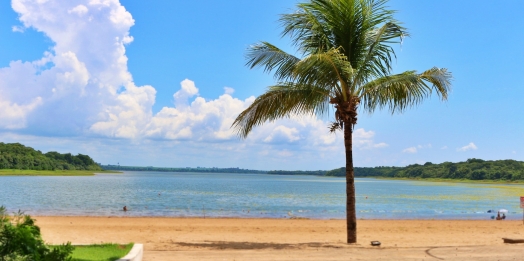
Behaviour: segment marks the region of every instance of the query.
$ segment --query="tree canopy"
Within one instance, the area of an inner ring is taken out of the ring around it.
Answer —
[[[436,164],[427,161],[424,165],[414,164],[403,167],[383,167],[363,168],[355,167],[355,177],[378,177],[424,179],[424,178],[445,179],[487,180],[503,180],[507,181],[524,180],[524,162],[513,160],[505,160],[487,161],[480,159],[471,158],[464,162],[453,163],[447,162]],[[345,176],[345,168],[340,168],[326,172],[326,176]]]
[[[75,155],[68,153],[62,154],[54,151],[43,153],[30,147],[25,146],[19,143],[4,143],[0,142],[0,169],[13,169],[36,170],[103,170],[90,156],[81,154]]]

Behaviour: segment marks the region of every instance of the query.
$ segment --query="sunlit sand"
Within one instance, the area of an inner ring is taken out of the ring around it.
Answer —
[[[502,237],[517,238],[524,238],[524,226],[521,221],[502,221],[488,220],[484,221],[454,220],[358,220],[358,244],[348,245],[344,243],[346,233],[344,220],[251,219],[159,218],[78,217],[36,217],[37,223],[42,229],[44,240],[53,244],[68,241],[79,244],[107,242],[125,243],[130,242],[143,243],[145,248],[144,260],[314,260],[520,260],[524,254],[524,244],[507,245],[503,243]],[[383,244],[379,247],[371,247],[370,242],[376,239]]]

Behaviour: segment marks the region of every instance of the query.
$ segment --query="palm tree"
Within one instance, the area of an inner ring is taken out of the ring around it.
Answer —
[[[268,42],[260,42],[250,47],[247,54],[247,64],[250,68],[261,67],[267,72],[273,71],[277,83],[271,86],[237,117],[232,126],[240,137],[245,138],[253,128],[266,122],[294,115],[326,115],[334,108],[334,121],[330,127],[330,131],[343,130],[346,159],[347,227],[347,243],[357,243],[356,230],[355,193],[352,142],[352,135],[359,111],[372,113],[376,109],[386,108],[393,113],[403,111],[418,104],[435,91],[442,100],[446,100],[450,89],[451,74],[444,68],[432,68],[424,72],[408,71],[398,74],[392,74],[392,61],[396,56],[391,44],[400,42],[409,34],[393,16],[395,12],[385,6],[387,0],[309,0],[311,1],[297,4],[297,12],[282,15],[280,19],[284,29],[281,36],[290,36],[294,45],[298,50],[300,57],[287,53]]]

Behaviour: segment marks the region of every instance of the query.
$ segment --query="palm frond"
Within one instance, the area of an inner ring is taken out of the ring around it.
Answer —
[[[294,82],[304,85],[313,85],[335,93],[345,93],[342,86],[346,83],[346,79],[351,78],[353,73],[354,73],[344,54],[339,51],[339,49],[332,49],[325,52],[313,54],[310,55],[297,62],[293,71],[293,78]]]
[[[388,22],[376,29],[369,31],[366,40],[368,48],[366,54],[358,66],[359,70],[356,76],[353,80],[353,90],[361,83],[366,82],[370,79],[380,78],[389,75],[392,68],[392,59],[396,56],[394,50],[389,44],[401,42],[404,37],[408,36],[408,33],[399,25],[392,22]],[[393,39],[399,39],[396,41]]]
[[[272,121],[277,119],[294,115],[304,115],[323,114],[328,112],[329,101],[330,97],[328,92],[324,89],[313,86],[302,85],[293,83],[283,83],[270,87],[268,91],[256,98],[254,102],[237,117],[233,123],[232,126],[240,137],[246,138],[253,128],[253,127],[261,125],[267,121]]]
[[[273,45],[269,43],[265,42],[261,42],[250,47],[246,55],[247,61],[246,65],[251,68],[258,67],[263,67],[265,72],[269,72],[275,69],[274,76],[278,81],[283,81],[290,77],[294,66],[300,59],[294,56],[287,53]]]
[[[415,71],[407,71],[403,73],[384,77],[371,81],[362,86],[361,103],[362,108],[369,112],[373,112],[377,107],[380,108],[388,107],[392,113],[401,112],[410,107],[416,106],[431,94],[435,90],[442,100],[446,100],[451,87],[451,74],[444,68],[433,68],[418,75]]]

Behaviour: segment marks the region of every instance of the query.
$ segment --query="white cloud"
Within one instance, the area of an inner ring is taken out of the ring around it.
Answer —
[[[431,144],[427,144],[425,145],[418,145],[417,148],[421,149],[432,148],[432,145]]]
[[[457,148],[457,151],[463,151],[476,150],[479,148],[472,142],[469,143],[469,144],[460,148]]]
[[[8,67],[0,68],[0,99],[3,111],[10,111],[8,124],[0,124],[0,128],[27,128],[30,132],[76,135],[92,132],[108,136],[134,138],[140,134],[140,124],[144,126],[151,120],[151,107],[154,102],[156,91],[150,86],[136,87],[127,68],[127,59],[124,46],[134,40],[129,34],[129,29],[135,22],[118,0],[92,1],[85,0],[65,1],[50,0],[46,1],[34,1],[12,0],[12,7],[18,14],[23,27],[18,29],[32,28],[48,36],[54,44],[49,52],[44,53],[42,59],[31,62],[12,61]],[[4,120],[6,114],[2,114],[0,121]]]
[[[22,128],[26,126],[26,121],[24,116],[33,110],[39,105],[41,104],[41,97],[37,97],[27,104],[21,105],[14,103],[8,103],[10,102],[0,100],[0,128],[11,129],[18,129]]]
[[[408,153],[413,154],[418,152],[417,147],[410,147],[405,149],[401,152],[405,153]]]
[[[69,10],[68,9],[68,13],[73,13],[78,15],[81,16],[88,12],[88,8],[84,5],[79,5],[75,7]]]
[[[408,153],[413,154],[418,153],[419,150],[426,149],[430,149],[432,148],[432,144],[427,144],[423,145],[419,145],[407,148],[401,151],[404,153]]]
[[[354,130],[353,137],[353,145],[357,148],[361,149],[362,150],[368,149],[383,148],[389,146],[389,145],[383,142],[377,143],[374,142],[375,131],[365,131],[365,129],[361,128]]]
[[[152,108],[156,98],[156,89],[152,86],[136,86],[127,66],[126,45],[134,41],[129,32],[134,23],[133,16],[116,0],[83,0],[61,1],[56,0],[38,1],[12,0],[12,6],[23,26],[13,27],[13,31],[23,31],[30,28],[45,34],[54,44],[38,60],[29,62],[13,61],[6,67],[0,69],[0,131],[23,129],[28,135],[41,136],[56,136],[101,138],[119,138],[131,144],[141,144],[145,147],[161,144],[178,145],[186,148],[183,152],[191,151],[199,156],[199,149],[234,152],[241,161],[253,156],[252,151],[277,161],[284,157],[296,159],[300,157],[320,158],[331,160],[343,158],[344,146],[342,133],[330,134],[328,128],[328,123],[314,116],[292,117],[266,123],[255,128],[246,140],[238,139],[231,127],[236,116],[253,102],[255,98],[240,99],[233,97],[234,88],[224,86],[224,94],[216,98],[208,99],[199,96],[199,90],[193,81],[185,79],[173,96],[174,104],[163,108],[153,115]],[[388,147],[386,142],[375,142],[375,132],[361,128],[355,130],[353,140],[355,148],[366,150]]]
[[[23,33],[25,30],[26,29],[22,26],[12,26],[12,31],[14,32],[18,32]]]
[[[449,148],[447,146],[443,146],[442,148],[441,146],[441,150],[444,150]]]
[[[288,142],[292,142],[300,140],[300,137],[298,136],[299,132],[296,128],[289,128],[285,126],[281,125],[279,125],[273,130],[271,134],[264,139],[264,142],[273,142],[277,143]]]
[[[225,94],[230,94],[230,95],[234,93],[235,90],[232,88],[228,87],[224,87]]]
[[[181,89],[178,91],[173,95],[175,106],[184,108],[188,106],[188,99],[198,94],[198,90],[195,85],[193,81],[186,79],[185,80],[181,82]]]

